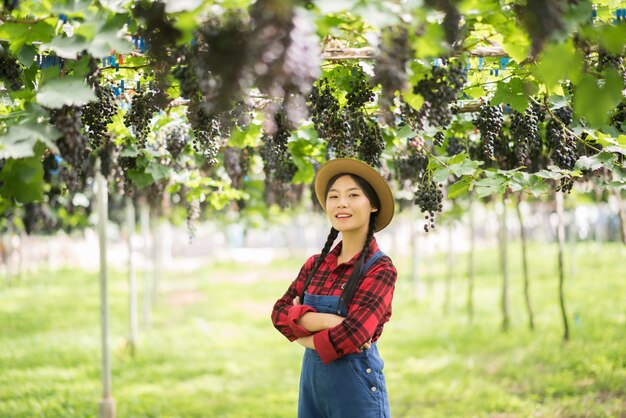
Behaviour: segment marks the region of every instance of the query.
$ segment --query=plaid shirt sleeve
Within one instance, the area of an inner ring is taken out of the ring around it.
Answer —
[[[303,315],[308,312],[315,312],[315,309],[306,305],[293,306],[293,299],[302,293],[304,283],[315,262],[316,256],[312,256],[304,264],[295,280],[291,284],[284,295],[276,302],[273,308],[271,316],[272,321],[275,328],[291,341],[307,336],[312,335],[312,333],[295,323]]]
[[[335,327],[314,334],[314,345],[323,362],[327,364],[345,355],[357,352],[361,346],[372,338],[377,327],[388,320],[391,314],[391,306],[397,275],[397,271],[388,257],[383,257],[367,274],[356,293],[351,303],[347,317],[343,322]]]

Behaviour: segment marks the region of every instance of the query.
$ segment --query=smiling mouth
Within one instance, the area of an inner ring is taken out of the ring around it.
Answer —
[[[335,217],[338,219],[347,219],[351,218],[352,215],[336,215]]]

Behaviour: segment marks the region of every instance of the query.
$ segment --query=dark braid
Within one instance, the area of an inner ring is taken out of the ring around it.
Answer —
[[[314,276],[324,260],[327,254],[329,253],[331,248],[339,233],[340,232],[333,227],[332,226],[324,246],[320,255],[317,259],[313,268],[309,274],[304,284],[302,293],[301,297],[304,298],[304,294],[306,290],[311,282]]]
[[[370,246],[374,233],[376,217],[379,212],[374,212],[370,215],[370,219],[367,234],[362,251],[356,263],[344,290],[341,296],[341,300],[345,303],[345,307],[348,308],[351,301],[361,281],[362,277],[361,271],[369,255]]]

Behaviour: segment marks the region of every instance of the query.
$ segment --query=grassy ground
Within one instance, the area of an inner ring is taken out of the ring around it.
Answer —
[[[394,314],[378,346],[383,355],[393,417],[626,417],[626,286],[623,249],[617,245],[580,244],[576,249],[575,275],[566,282],[567,304],[571,329],[571,341],[562,343],[562,325],[557,298],[556,253],[554,246],[534,246],[531,250],[532,296],[537,323],[534,333],[528,330],[516,244],[511,245],[510,331],[500,332],[500,278],[494,250],[477,253],[474,321],[469,325],[465,308],[466,280],[463,276],[465,259],[458,257],[453,270],[453,291],[448,313],[444,314],[445,254],[427,261],[429,274],[425,278],[425,297],[416,303],[407,260],[395,260],[400,274],[394,302]],[[111,280],[113,391],[119,417],[295,417],[301,348],[278,335],[269,322],[270,307],[286,288],[303,260],[287,260],[267,266],[218,265],[192,274],[168,274],[163,281],[151,328],[142,331],[139,350],[133,358],[125,344],[127,332],[127,285],[123,273],[113,273]],[[0,288],[0,417],[97,417],[97,404],[101,396],[100,375],[99,286],[97,275],[73,270],[31,276]]]

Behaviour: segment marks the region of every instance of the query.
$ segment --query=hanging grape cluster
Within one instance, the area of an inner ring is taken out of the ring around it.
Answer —
[[[411,185],[416,184],[422,177],[428,165],[428,157],[424,152],[424,141],[422,137],[408,139],[406,149],[394,155],[394,164],[396,177],[402,184],[407,182]]]
[[[172,157],[174,161],[177,161],[179,157],[183,152],[190,138],[188,126],[182,123],[170,123],[162,129],[160,133],[165,143],[165,147]]]
[[[415,204],[420,208],[422,213],[426,213],[425,218],[427,222],[424,226],[424,230],[427,232],[435,228],[435,212],[442,212],[443,206],[442,202],[443,198],[442,185],[436,183],[432,180],[427,179],[419,184],[418,188],[415,193]]]
[[[424,100],[420,112],[426,119],[431,126],[442,127],[446,127],[450,124],[453,115],[451,106],[456,100],[467,79],[467,74],[461,62],[449,62],[444,66],[433,66],[428,76],[417,83],[413,88],[413,93],[421,95]],[[419,130],[423,129],[418,120],[413,123]]]
[[[393,103],[395,92],[404,90],[407,80],[406,69],[406,65],[408,61],[414,54],[409,42],[407,28],[403,26],[396,26],[383,29],[374,66],[374,71],[375,75],[372,79],[372,84],[381,84],[381,95],[379,98],[379,106],[392,118],[393,117],[389,109]],[[388,122],[392,122],[391,118]]]
[[[12,90],[17,90],[21,89],[23,85],[22,76],[23,73],[22,68],[15,57],[11,55],[8,51],[0,46],[0,81],[2,81],[7,89]]]
[[[155,99],[155,93],[151,91],[139,90],[132,98],[130,108],[124,116],[124,124],[131,129],[137,140],[137,146],[141,149],[145,149],[147,145],[147,138],[150,131],[149,124],[153,116],[159,109]]]
[[[531,164],[531,159],[541,153],[542,143],[541,137],[539,134],[539,117],[537,108],[531,105],[522,113],[514,110],[511,114],[511,122],[510,131],[514,141],[515,145],[516,158],[519,164],[529,167]]]
[[[573,169],[579,156],[577,150],[575,138],[568,128],[567,128],[572,121],[573,117],[573,110],[566,106],[554,110],[554,115],[558,120],[553,117],[549,121],[547,125],[546,135],[547,143],[551,150],[550,158],[558,167],[569,170]],[[571,191],[573,183],[569,178],[561,179],[558,189],[567,192]]]
[[[206,112],[200,103],[193,101],[188,105],[187,115],[194,134],[192,145],[195,152],[201,154],[204,158],[207,165],[212,166],[217,163],[217,156],[221,147],[225,140],[229,135],[229,131],[223,132],[224,128],[222,122],[224,120],[217,115]]]
[[[81,108],[74,106],[68,106],[66,105],[59,109],[54,109],[50,111],[50,122],[61,132],[62,137],[57,140],[57,144],[62,158],[66,165],[61,169],[61,174],[70,192],[74,193],[81,189],[80,179],[81,173],[85,167],[85,158],[87,154],[86,141],[81,132],[82,127],[81,116]]]
[[[81,117],[85,132],[87,137],[90,141],[90,148],[93,150],[103,145],[108,140],[108,131],[107,127],[113,120],[113,116],[118,112],[118,107],[111,89],[103,86],[99,82],[95,84],[94,90],[97,100],[90,102],[82,108],[82,113]]]
[[[501,129],[503,120],[502,111],[499,106],[490,106],[485,103],[480,106],[478,117],[472,121],[481,133],[483,156],[488,159],[493,159],[495,142],[498,135]]]
[[[466,149],[462,138],[456,135],[452,135],[454,136],[449,137],[446,147],[446,152],[449,156],[453,156],[461,153],[465,151]]]

